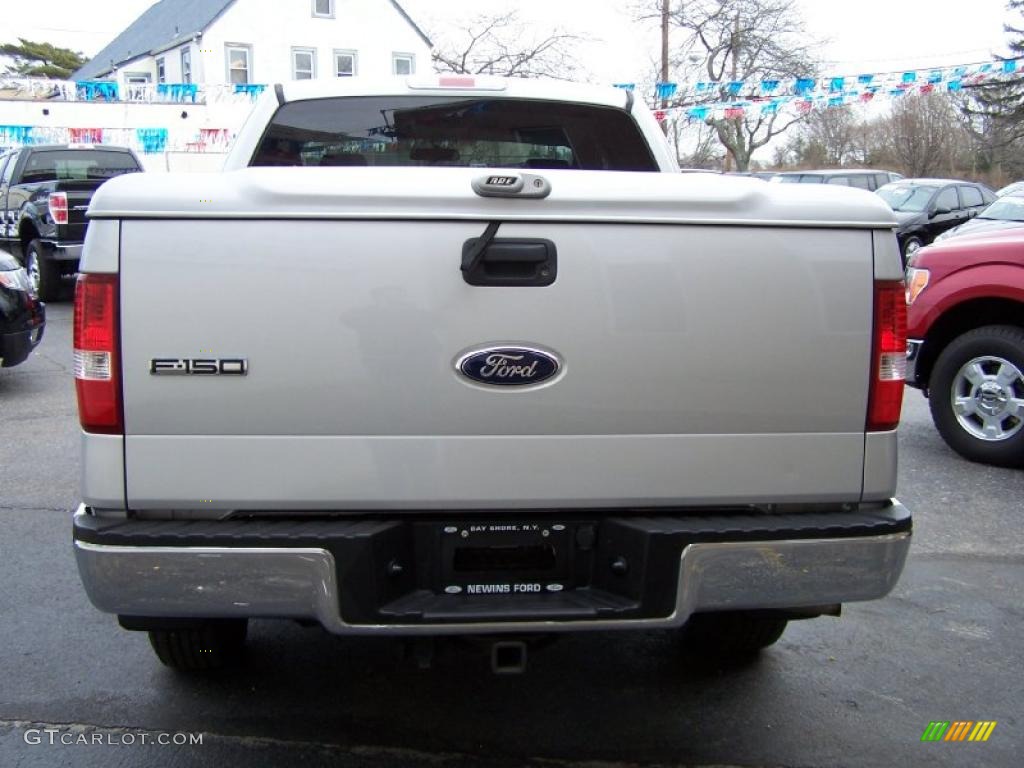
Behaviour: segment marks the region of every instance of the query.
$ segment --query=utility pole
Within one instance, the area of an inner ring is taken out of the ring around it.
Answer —
[[[662,0],[661,17],[661,83],[667,83],[669,75],[669,36],[670,4],[671,0]],[[668,119],[662,121],[661,127],[666,136],[668,135]],[[661,108],[663,111],[668,109],[668,98],[663,98],[661,102]]]
[[[738,66],[740,31],[740,13],[737,11],[734,21],[733,33],[731,37],[731,81],[734,82],[738,79]],[[733,126],[735,133],[734,144],[738,144],[741,140],[740,131],[740,122],[743,118],[734,118]],[[727,147],[727,152],[724,161],[724,170],[727,172],[731,170],[731,161],[734,157],[734,152]],[[740,167],[737,159],[737,169]]]

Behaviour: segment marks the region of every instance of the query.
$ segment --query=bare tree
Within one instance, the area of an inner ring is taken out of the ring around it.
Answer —
[[[513,11],[501,15],[477,17],[449,39],[442,38],[431,54],[437,71],[464,74],[482,74],[512,77],[550,77],[570,80],[576,72],[578,66],[572,50],[579,38],[557,28],[538,33],[520,22],[517,13]]]
[[[951,102],[947,96],[937,93],[905,95],[895,105],[890,116],[883,123],[888,145],[894,159],[912,176],[927,176],[935,174],[946,168],[953,168],[956,160],[956,151],[966,143],[963,127]]]
[[[674,147],[681,168],[710,169],[720,168],[722,151],[713,128],[703,123],[689,121],[684,117],[676,117],[668,118],[664,123],[670,141]]]
[[[858,120],[854,106],[842,106],[817,110],[807,117],[808,134],[820,141],[825,151],[825,162],[830,166],[840,167],[850,161],[855,145]]]
[[[855,106],[850,105],[816,110],[808,115],[799,132],[798,136],[789,142],[788,149],[798,164],[831,167],[841,167],[850,162],[855,162],[863,122],[858,119]],[[861,159],[860,164],[867,163]]]
[[[697,57],[710,81],[722,84],[716,97],[724,101],[735,99],[728,89],[727,83],[813,76],[817,71],[810,40],[806,32],[795,0],[680,0],[674,4],[670,15],[673,26],[686,34],[676,57]],[[752,153],[803,119],[774,112],[732,118],[712,119],[708,123],[713,126],[719,139],[735,162],[737,170],[747,171]]]

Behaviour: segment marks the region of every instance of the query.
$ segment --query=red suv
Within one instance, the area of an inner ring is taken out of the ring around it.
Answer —
[[[1004,466],[1024,467],[1024,231],[1010,230],[985,235],[965,236],[920,249],[915,255],[907,274],[908,329],[908,359],[907,384],[925,390],[935,425],[947,444],[969,460]]]

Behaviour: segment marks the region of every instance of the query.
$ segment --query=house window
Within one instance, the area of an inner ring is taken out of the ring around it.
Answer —
[[[312,12],[314,17],[329,18],[334,18],[334,0],[313,0],[313,8]]]
[[[316,78],[316,50],[309,48],[292,48],[292,75],[294,80],[307,80]]]
[[[228,72],[228,82],[234,84],[246,84],[251,82],[251,47],[247,45],[228,44],[226,49]]]
[[[181,58],[181,83],[192,83],[191,55],[190,48],[186,46],[186,47],[182,49],[180,54]]]
[[[404,75],[411,75],[415,74],[415,57],[413,54],[401,53],[393,53],[393,74],[401,76]]]
[[[335,73],[337,77],[349,77],[357,74],[357,53],[354,51],[334,51],[335,67]]]
[[[164,58],[158,58],[156,61],[156,65],[157,83],[166,83],[166,63]]]

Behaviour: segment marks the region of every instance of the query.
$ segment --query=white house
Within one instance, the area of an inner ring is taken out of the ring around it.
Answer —
[[[430,41],[395,0],[159,0],[72,76],[74,80],[115,80],[123,87],[148,84],[267,84],[292,80],[367,75],[405,75],[431,72]]]

